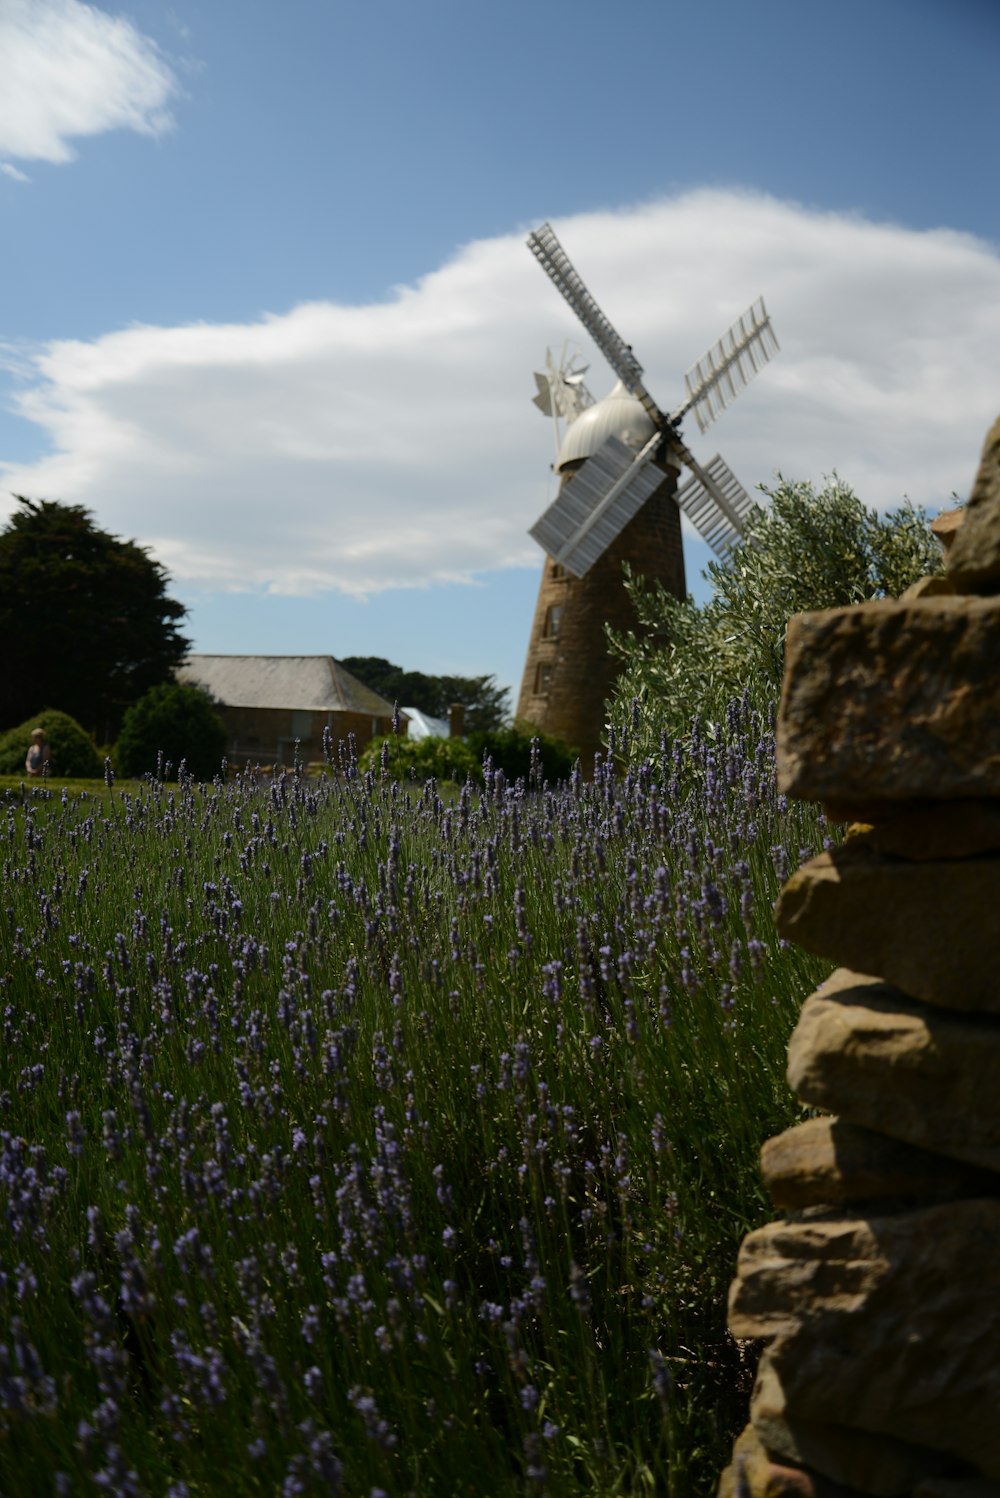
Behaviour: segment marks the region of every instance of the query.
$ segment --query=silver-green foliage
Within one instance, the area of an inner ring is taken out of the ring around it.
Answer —
[[[880,597],[897,597],[917,578],[941,570],[941,554],[922,510],[908,503],[885,515],[871,511],[835,474],[818,493],[811,483],[786,481],[780,477],[776,488],[763,491],[771,503],[753,508],[742,541],[725,560],[708,564],[714,595],[703,605],[673,597],[659,584],[628,574],[625,581],[637,613],[638,629],[609,635],[612,648],[624,663],[609,717],[618,726],[628,724],[651,751],[665,729],[670,736],[682,734],[694,714],[717,722],[729,700],[747,691],[760,705],[775,698],[780,688],[788,620],[798,612],[853,604]]]

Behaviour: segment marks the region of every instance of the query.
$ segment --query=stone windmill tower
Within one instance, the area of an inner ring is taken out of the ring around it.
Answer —
[[[625,630],[636,622],[622,582],[622,562],[681,597],[686,593],[680,517],[682,509],[717,553],[724,555],[740,534],[752,501],[718,454],[702,468],[680,437],[679,421],[692,411],[702,433],[779,348],[760,298],[686,374],[686,400],[668,417],[654,402],[642,382],[642,367],[591,296],[547,223],[527,243],[620,379],[607,398],[596,403],[583,383],[584,368],[565,354],[557,367],[550,353],[545,374],[537,374],[536,406],[556,420],[559,494],[529,532],[547,552],[518,702],[517,717],[578,747],[586,771],[602,743],[606,707],[619,667],[607,650],[605,624]],[[560,418],[569,425],[560,443]],[[677,487],[683,467],[691,476]]]

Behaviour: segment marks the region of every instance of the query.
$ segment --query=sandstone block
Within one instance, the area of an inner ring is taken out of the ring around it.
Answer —
[[[773,1223],[750,1234],[742,1245],[730,1298],[729,1328],[739,1337],[774,1337],[767,1353],[781,1383],[788,1410],[799,1418],[845,1425],[937,1450],[968,1463],[979,1475],[1000,1478],[1000,1361],[996,1354],[1000,1320],[1000,1201],[972,1199],[879,1218]]]
[[[865,824],[876,824],[896,817],[905,811],[916,811],[927,802],[918,800],[898,801],[871,799],[840,801],[835,799],[823,800],[822,807],[827,820],[832,823]]]
[[[965,517],[965,506],[940,513],[930,524],[930,529],[939,541],[945,554],[949,551],[957,533]]]
[[[904,813],[848,833],[848,841],[881,854],[913,861],[964,858],[1000,850],[1000,800],[972,799],[921,805]]]
[[[841,969],[805,1002],[788,1047],[788,1084],[805,1103],[835,1111],[851,1122],[901,1141],[983,1168],[983,1175],[964,1176],[967,1186],[980,1182],[984,1196],[1000,1190],[1000,1147],[1000,1026],[995,1019],[970,1017],[921,1004],[880,981]],[[963,1172],[954,1171],[954,1184],[960,1190]]]
[[[1000,587],[1000,418],[998,418],[986,438],[979,467],[962,522],[947,553],[946,566],[954,586],[958,592],[996,592]]]
[[[884,1198],[917,1197],[940,1200],[962,1195],[987,1194],[994,1188],[1000,1191],[1000,1176],[992,1177],[990,1173],[903,1142],[841,1118],[823,1117],[807,1121],[766,1142],[761,1151],[761,1173],[776,1208],[791,1210]],[[855,1082],[848,1091],[864,1093],[864,1110],[894,1123],[892,1102],[872,1106],[867,1097],[874,1083],[866,1077],[860,1086]],[[817,1085],[812,1070],[822,1063],[810,1052],[804,1060],[796,1056],[796,1078],[804,1066],[810,1091]],[[815,1030],[805,1046],[815,1043]]]
[[[919,1484],[914,1491],[913,1498],[1000,1498],[1000,1483],[995,1483],[983,1478],[954,1478],[938,1477],[927,1479]]]
[[[900,596],[900,601],[906,602],[914,599],[954,594],[955,590],[950,578],[943,574],[933,574],[919,579],[908,587]]]
[[[716,1498],[865,1498],[861,1494],[825,1477],[771,1459],[752,1426],[748,1426],[735,1443],[732,1463],[723,1472]]]
[[[776,925],[784,937],[856,971],[875,974],[925,1002],[961,1010],[1000,1013],[1000,979],[996,963],[997,914],[1000,909],[1000,857],[947,861],[907,862],[886,857],[854,842],[806,862],[784,887],[775,909]]]
[[[1000,795],[1000,599],[944,596],[903,601],[885,601],[798,615],[789,623],[777,745],[779,787],[788,795],[843,805]]]
[[[801,1419],[790,1412],[778,1374],[766,1351],[762,1357],[751,1404],[751,1423],[771,1459],[790,1461],[876,1498],[905,1498],[916,1483],[937,1472],[954,1470],[958,1464],[945,1454],[888,1437],[819,1420]]]

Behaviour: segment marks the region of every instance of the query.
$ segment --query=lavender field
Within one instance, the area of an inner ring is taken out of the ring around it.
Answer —
[[[753,1354],[725,1334],[725,1296],[740,1236],[769,1213],[756,1173],[759,1143],[798,1116],[783,1079],[784,1048],[801,1000],[825,969],[776,941],[770,909],[785,872],[828,835],[815,809],[783,806],[775,792],[771,728],[744,704],[720,728],[630,767],[627,748],[590,783],[507,785],[496,775],[444,802],[437,788],[360,774],[342,747],[324,780],[291,775],[70,796],[56,785],[6,790],[2,804],[0,1144],[0,1487],[3,1494],[308,1495],[709,1494],[744,1411]]]

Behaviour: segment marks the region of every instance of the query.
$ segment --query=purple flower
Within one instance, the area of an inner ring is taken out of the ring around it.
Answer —
[[[318,1312],[318,1306],[310,1305],[302,1317],[301,1328],[302,1336],[310,1346],[314,1344],[321,1330],[321,1324]]]
[[[381,1417],[373,1395],[359,1386],[354,1386],[347,1392],[350,1402],[363,1421],[368,1438],[384,1450],[391,1451],[396,1447],[398,1439],[386,1420]]]

